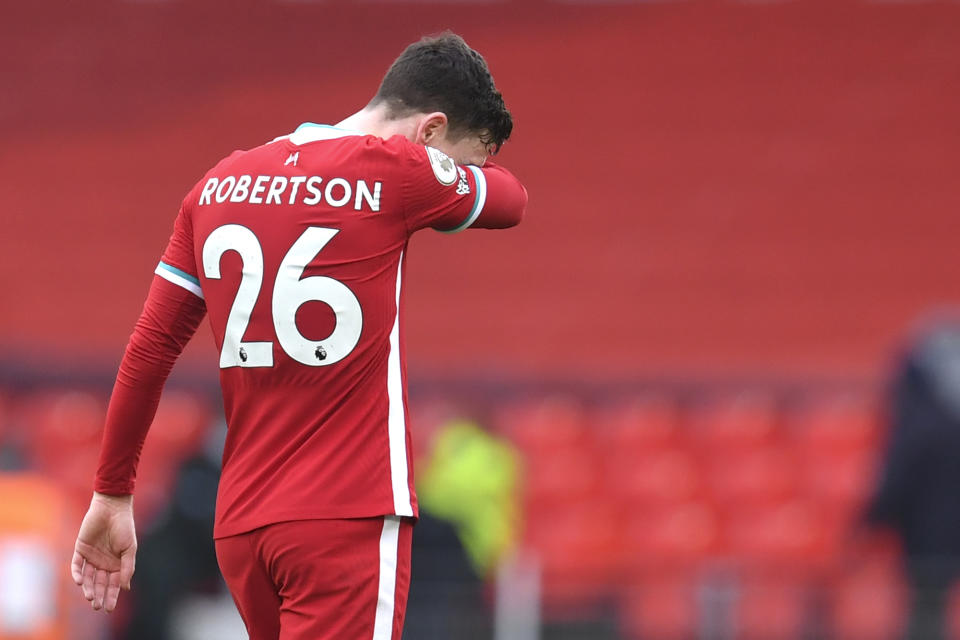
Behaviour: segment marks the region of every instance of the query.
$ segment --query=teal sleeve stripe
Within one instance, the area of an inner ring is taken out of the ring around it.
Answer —
[[[157,268],[163,269],[180,277],[199,287],[200,283],[199,279],[177,268],[160,261]]]
[[[458,226],[452,229],[441,231],[444,233],[455,233],[463,230],[471,226],[479,216],[485,203],[487,186],[485,177],[482,171],[477,167],[473,165],[466,165],[466,167],[474,175],[476,188],[475,200],[472,208],[466,219]]]

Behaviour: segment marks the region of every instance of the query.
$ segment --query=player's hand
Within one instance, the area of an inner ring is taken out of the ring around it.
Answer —
[[[111,496],[95,493],[88,511],[81,524],[71,564],[72,577],[94,609],[111,611],[115,609],[121,588],[129,590],[134,570],[137,545],[134,521],[132,496]]]

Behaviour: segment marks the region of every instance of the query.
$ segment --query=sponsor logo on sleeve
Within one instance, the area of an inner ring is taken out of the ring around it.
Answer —
[[[460,167],[456,167],[459,174],[459,178],[456,191],[457,195],[468,195],[470,192],[470,187],[467,178],[466,171]]]
[[[458,175],[457,166],[451,158],[441,151],[432,147],[427,146],[426,149],[429,160],[434,173],[439,182],[446,186],[452,186],[458,179]]]

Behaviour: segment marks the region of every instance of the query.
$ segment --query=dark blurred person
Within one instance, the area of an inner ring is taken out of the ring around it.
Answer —
[[[946,618],[949,591],[960,575],[960,324],[960,320],[940,324],[919,334],[899,366],[892,390],[891,434],[884,467],[878,487],[867,511],[867,523],[892,528],[902,540],[906,573],[911,592],[911,611],[905,637],[911,640],[943,640],[947,637]]]
[[[204,590],[215,590],[220,580],[213,539],[214,505],[220,473],[219,455],[212,455],[208,452],[199,452],[183,462],[178,471],[171,501],[156,523],[145,535],[138,551],[138,571],[142,580],[137,590],[132,593],[132,612],[125,636],[129,640],[168,640],[172,637],[171,622],[175,608],[186,595]]]
[[[407,640],[427,640],[435,638],[457,638],[461,640],[483,640],[493,636],[491,609],[485,597],[485,586],[502,557],[514,547],[519,524],[518,483],[518,455],[509,442],[496,438],[478,424],[466,419],[456,419],[445,423],[432,434],[428,455],[417,462],[422,472],[418,475],[417,491],[421,506],[421,517],[413,543],[412,572],[406,635]]]

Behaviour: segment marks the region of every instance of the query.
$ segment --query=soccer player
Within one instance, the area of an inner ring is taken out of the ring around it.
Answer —
[[[390,67],[371,103],[335,126],[309,124],[252,150],[234,152],[209,171],[186,196],[119,369],[108,412],[92,502],[80,528],[71,567],[74,580],[95,609],[114,610],[121,589],[129,589],[137,550],[131,500],[139,454],[170,368],[207,313],[215,336],[228,429],[213,532],[221,570],[252,639],[399,639],[409,583],[411,533],[418,506],[413,488],[406,396],[402,284],[407,243],[413,232],[427,227],[446,232],[517,225],[528,201],[525,189],[508,171],[487,161],[511,134],[512,120],[482,56],[450,33],[411,44]]]

